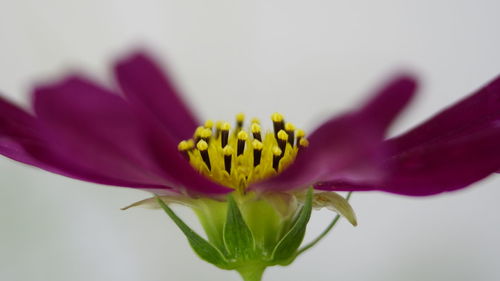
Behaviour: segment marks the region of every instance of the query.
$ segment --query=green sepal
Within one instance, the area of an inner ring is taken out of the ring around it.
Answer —
[[[294,256],[296,251],[302,242],[305,235],[306,228],[310,218],[312,209],[312,199],[313,191],[311,187],[307,192],[306,198],[304,204],[294,222],[289,230],[277,244],[274,249],[272,253],[272,262],[283,265],[288,264],[288,260]]]
[[[199,235],[187,225],[174,213],[172,209],[165,204],[161,198],[157,197],[156,198],[159,204],[164,211],[169,216],[185,235],[188,241],[192,248],[200,258],[220,268],[226,269],[230,268],[227,261],[222,253],[215,247],[206,240]]]
[[[253,235],[243,218],[239,208],[232,195],[227,196],[228,205],[226,221],[224,225],[223,234],[224,245],[225,245],[229,257],[238,261],[251,259],[255,254],[255,243]]]

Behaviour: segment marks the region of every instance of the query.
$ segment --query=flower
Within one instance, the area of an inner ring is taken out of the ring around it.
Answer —
[[[355,216],[346,199],[330,191],[356,191],[379,190],[403,195],[424,196],[463,188],[500,170],[500,77],[475,93],[400,136],[385,139],[389,126],[414,96],[418,84],[413,77],[406,75],[397,76],[358,108],[328,120],[307,136],[277,113],[272,115],[274,131],[265,133],[258,120],[253,120],[247,130],[244,124],[244,115],[238,114],[235,128],[231,131],[229,123],[215,123],[209,120],[202,125],[184,102],[169,78],[149,56],[143,53],[136,53],[116,63],[114,71],[120,90],[110,90],[81,76],[71,76],[56,83],[36,87],[33,92],[33,114],[0,97],[0,153],[9,158],[52,172],[77,179],[101,184],[142,189],[162,197],[138,202],[160,204],[182,229],[198,255],[222,268],[238,270],[246,280],[256,280],[266,266],[290,263],[302,251],[298,251],[312,207],[329,207],[346,217],[352,224],[356,224]],[[163,201],[184,203],[195,210],[207,234],[208,242],[192,234]],[[318,190],[313,194],[305,191],[311,186]]]

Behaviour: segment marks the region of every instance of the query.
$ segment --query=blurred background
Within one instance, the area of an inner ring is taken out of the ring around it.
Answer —
[[[500,73],[499,1],[466,1],[399,1],[393,0],[365,1],[294,1],[286,0],[222,1],[166,0],[16,1],[0,0],[0,93],[21,104],[28,105],[30,88],[37,82],[50,80],[75,69],[86,73],[111,86],[110,66],[113,60],[135,48],[146,46],[171,69],[182,91],[203,118],[230,119],[239,111],[266,120],[272,112],[279,111],[298,126],[311,129],[325,117],[355,105],[393,73],[404,70],[418,74],[422,81],[421,94],[394,129],[393,134],[404,131],[484,84]],[[37,280],[66,281],[110,280],[129,281],[240,280],[236,273],[222,271],[197,259],[180,232],[162,212],[137,208],[122,212],[119,208],[149,196],[146,192],[91,184],[64,178],[0,157],[0,280]],[[493,176],[466,190],[427,198],[411,198],[374,192],[354,194],[352,202],[360,221],[356,229],[343,220],[324,241],[287,268],[269,268],[263,280],[349,280],[392,281],[448,280],[461,281],[480,280],[491,281],[500,280],[500,176]],[[334,215],[326,210],[314,213],[306,239],[310,239],[327,225]],[[181,215],[196,224],[189,210],[177,208]]]

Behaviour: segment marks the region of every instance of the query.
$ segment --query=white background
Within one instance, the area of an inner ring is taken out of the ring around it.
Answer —
[[[400,69],[412,70],[424,81],[419,98],[397,125],[394,132],[401,132],[469,93],[500,73],[500,1],[394,1],[385,0],[371,1],[290,1],[265,0],[231,1],[154,0],[22,1],[0,0],[0,93],[19,103],[28,104],[29,90],[34,82],[56,77],[69,70],[79,69],[111,84],[109,69],[113,58],[139,46],[149,46],[173,70],[182,89],[202,117],[215,119],[231,118],[240,111],[265,119],[275,110],[284,113],[288,119],[305,128],[313,128],[322,118],[355,105],[374,87]],[[122,206],[149,196],[145,192],[85,183],[54,175],[1,158],[0,165],[0,280],[98,281],[240,280],[236,273],[221,271],[197,259],[178,230],[162,212],[142,209],[119,211]],[[353,228],[344,221],[321,244],[300,258],[290,268],[271,268],[266,272],[264,280],[338,280],[343,281],[500,280],[500,176],[493,176],[465,190],[428,198],[410,198],[374,192],[354,194],[352,202],[359,217],[359,227]],[[308,238],[322,229],[334,215],[325,211],[314,214]],[[178,209],[183,216],[193,218],[188,210]]]

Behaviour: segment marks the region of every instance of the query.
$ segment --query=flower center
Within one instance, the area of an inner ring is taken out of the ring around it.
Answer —
[[[260,122],[257,118],[252,119],[248,127],[244,127],[245,116],[241,113],[236,116],[235,128],[231,130],[231,124],[219,121],[215,123],[208,119],[204,125],[197,128],[192,139],[181,141],[178,145],[179,150],[196,170],[223,185],[239,190],[243,190],[250,184],[276,174],[280,172],[294,160],[300,148],[309,145],[303,130],[296,130],[294,125],[285,121],[283,115],[275,112],[271,117],[274,129],[263,133]]]

